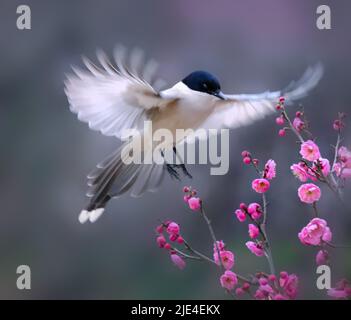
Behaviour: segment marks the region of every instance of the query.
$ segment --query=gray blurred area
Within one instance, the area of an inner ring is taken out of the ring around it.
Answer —
[[[230,169],[226,176],[209,176],[209,166],[195,165],[188,167],[195,179],[176,183],[167,176],[159,192],[135,199],[126,196],[110,202],[105,215],[95,224],[80,225],[77,219],[78,213],[85,204],[86,174],[120,143],[116,140],[92,131],[69,111],[63,88],[63,81],[72,64],[81,65],[80,55],[85,54],[93,60],[97,46],[110,54],[115,44],[121,43],[129,47],[138,46],[160,63],[159,74],[172,85],[193,70],[204,69],[218,75],[225,93],[250,93],[279,89],[301,76],[307,66],[320,60],[325,66],[325,75],[317,89],[302,102],[324,156],[332,158],[336,135],[331,125],[338,111],[350,112],[351,95],[350,86],[351,63],[350,25],[351,5],[349,1],[323,1],[332,7],[332,29],[323,31],[316,29],[316,9],[321,1],[271,0],[261,1],[245,0],[205,1],[201,0],[153,1],[24,1],[2,0],[0,6],[0,140],[1,144],[0,193],[0,298],[5,299],[181,299],[217,299],[228,298],[220,287],[216,268],[204,263],[189,263],[183,272],[173,266],[166,252],[157,249],[153,228],[162,220],[171,219],[180,223],[184,235],[194,247],[211,255],[212,245],[209,233],[199,215],[187,209],[182,199],[182,187],[189,184],[197,188],[204,201],[218,237],[224,240],[237,257],[234,271],[244,274],[268,269],[266,261],[249,253],[244,244],[248,238],[246,224],[240,224],[232,214],[241,201],[254,202],[260,199],[250,188],[250,182],[255,176],[254,171],[242,165],[240,152],[247,148],[263,161],[273,157],[278,164],[278,174],[269,193],[269,232],[277,269],[295,273],[300,277],[300,298],[325,299],[325,294],[317,289],[314,257],[317,249],[301,246],[296,235],[312,216],[312,209],[299,203],[297,196],[298,181],[290,174],[289,166],[298,159],[295,137],[290,136],[279,138],[273,116],[254,125],[231,132]],[[327,219],[334,234],[334,243],[351,244],[351,218],[327,189],[323,188],[323,197],[319,205],[323,217]],[[351,249],[336,249],[331,252],[333,283],[343,276],[351,277]],[[27,3],[32,8],[32,31],[19,31],[16,27],[16,6]],[[22,292],[16,288],[16,267],[22,264],[30,265],[32,272],[32,290]],[[350,146],[350,133],[343,143]]]

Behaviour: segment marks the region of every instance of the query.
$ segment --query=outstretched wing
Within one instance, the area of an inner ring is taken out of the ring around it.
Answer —
[[[116,66],[111,63],[106,55],[100,50],[97,51],[97,57],[101,67],[97,66],[83,56],[83,61],[87,70],[84,70],[72,67],[74,74],[68,75],[65,84],[65,90],[70,106],[70,110],[77,114],[79,120],[88,123],[91,129],[99,131],[103,134],[109,136],[114,136],[121,138],[125,129],[142,129],[144,120],[148,119],[167,101],[159,96],[157,89],[161,84],[160,80],[154,78],[154,74],[156,70],[156,62],[150,61],[143,66],[143,55],[141,51],[137,50],[132,51],[130,56],[129,67],[127,67],[125,63],[127,52],[123,47],[116,47],[114,54]]]
[[[323,74],[323,68],[321,64],[318,64],[313,67],[308,68],[299,81],[293,82],[285,89],[280,91],[270,92],[268,91],[263,93],[257,94],[224,95],[227,100],[219,100],[216,104],[215,110],[205,122],[200,127],[208,129],[229,128],[235,128],[253,123],[255,121],[261,119],[275,111],[275,106],[280,96],[284,96],[287,104],[288,104],[295,100],[302,98],[307,95],[307,93],[317,85]]]

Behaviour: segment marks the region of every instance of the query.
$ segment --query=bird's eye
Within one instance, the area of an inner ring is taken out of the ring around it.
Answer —
[[[206,89],[208,89],[208,85],[205,83],[203,83],[203,87]]]

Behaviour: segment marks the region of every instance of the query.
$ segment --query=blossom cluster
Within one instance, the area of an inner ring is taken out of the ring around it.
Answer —
[[[332,288],[328,290],[328,295],[333,298],[338,299],[344,299],[351,298],[351,284],[345,278],[337,283],[335,288]]]
[[[334,164],[333,169],[337,176],[344,179],[351,178],[351,152],[347,147],[343,146],[342,146],[338,149],[337,158],[337,162]]]
[[[267,214],[267,193],[270,189],[272,181],[277,175],[277,163],[271,158],[261,167],[259,159],[252,156],[251,152],[245,150],[241,153],[243,164],[252,166],[257,174],[256,178],[250,181],[251,188],[261,199],[247,204],[242,202],[235,211],[235,217],[241,223],[247,222],[247,227],[249,240],[245,244],[248,250],[257,257],[266,257],[270,272],[258,272],[248,277],[242,276],[235,268],[236,254],[227,248],[223,240],[218,241],[216,237],[209,218],[206,214],[203,201],[197,194],[197,190],[187,186],[183,188],[183,198],[189,209],[199,213],[206,223],[212,238],[213,248],[212,255],[209,256],[194,249],[186,242],[181,234],[179,225],[173,221],[165,221],[156,228],[158,246],[168,252],[173,263],[180,269],[185,269],[187,259],[206,261],[215,265],[220,269],[219,280],[220,285],[227,293],[239,298],[245,294],[257,300],[282,300],[293,299],[297,297],[299,280],[296,274],[283,271],[276,273],[273,260],[271,246],[266,232]],[[299,140],[298,161],[290,166],[291,173],[299,180],[296,198],[311,208],[313,216],[296,236],[302,245],[316,247],[315,264],[320,265],[329,264],[329,248],[336,247],[332,242],[333,235],[326,218],[321,218],[320,208],[318,203],[322,197],[322,190],[321,185],[325,184],[341,200],[341,194],[340,190],[347,179],[351,177],[351,152],[346,146],[340,146],[340,135],[345,126],[345,114],[339,114],[338,119],[334,121],[333,128],[338,134],[333,162],[322,155],[319,147],[309,130],[309,123],[303,111],[297,111],[291,121],[285,107],[285,97],[280,97],[276,108],[281,114],[275,119],[278,126],[285,126],[279,130],[279,136],[285,136],[288,131],[292,131]],[[340,299],[346,299],[351,298],[351,284],[345,279],[338,282],[334,288],[328,290],[328,295],[333,298]]]
[[[199,211],[201,208],[201,199],[198,197],[196,197],[197,193],[197,191],[196,190],[191,188],[191,187],[186,186],[182,189],[185,194],[183,198],[185,203],[187,203],[190,209],[194,211]]]
[[[274,275],[266,275],[260,274],[257,276],[259,285],[254,295],[255,299],[260,300],[284,300],[295,299],[297,295],[298,283],[298,277],[294,274],[289,274],[285,271],[281,271],[278,278]]]
[[[235,260],[234,259],[234,253],[226,249],[223,240],[214,242],[213,253],[213,257],[215,262],[218,266],[222,266],[225,270],[223,274],[220,277],[220,283],[222,287],[230,291],[234,289],[234,287],[238,284],[238,280],[237,276],[234,272],[229,269],[233,268]]]
[[[326,158],[322,157],[319,146],[310,138],[307,141],[303,136],[304,130],[311,138],[312,134],[307,129],[307,121],[305,120],[299,123],[297,118],[301,118],[302,112],[298,112],[297,116],[292,123],[285,109],[284,101],[279,103],[279,108],[282,112],[280,117],[285,121],[291,125],[289,129],[293,131],[301,143],[299,155],[302,157],[298,163],[292,164],[290,168],[293,174],[300,182],[304,183],[298,189],[298,196],[301,202],[312,205],[314,210],[315,217],[297,234],[301,244],[320,247],[315,258],[316,265],[322,265],[329,264],[329,254],[327,247],[335,247],[331,244],[332,238],[332,233],[325,219],[320,219],[316,204],[320,199],[322,195],[320,187],[316,185],[317,182],[326,184],[333,193],[337,195],[339,201],[342,197],[340,191],[343,186],[342,184],[347,179],[351,177],[351,152],[346,146],[340,146],[341,136],[341,132],[345,127],[345,114],[339,113],[338,119],[333,122],[333,127],[338,133],[333,164]],[[343,280],[338,283],[336,287],[328,291],[328,295],[335,298],[351,298],[351,289],[347,280]],[[282,121],[275,120],[278,125],[283,125]]]
[[[156,241],[159,247],[169,251],[172,262],[181,270],[185,268],[186,264],[184,260],[177,252],[173,247],[171,243],[175,242],[179,244],[184,244],[184,240],[180,233],[180,226],[175,222],[171,221],[167,221],[156,227],[156,231],[157,235]],[[169,241],[165,238],[167,237]],[[166,237],[165,235],[166,232]]]
[[[253,202],[248,205],[241,203],[239,207],[235,212],[236,217],[240,222],[244,222],[248,218],[252,222],[248,226],[248,233],[251,241],[246,242],[246,247],[254,254],[259,257],[264,256],[265,252],[266,239],[265,235],[262,231],[261,224],[261,219],[264,214],[264,211],[259,203]],[[244,164],[251,164],[256,170],[259,176],[259,178],[253,180],[251,184],[252,189],[259,194],[264,194],[270,189],[270,180],[276,177],[276,162],[270,158],[264,166],[263,170],[259,170],[259,160],[253,157],[249,151],[244,151],[241,153]]]

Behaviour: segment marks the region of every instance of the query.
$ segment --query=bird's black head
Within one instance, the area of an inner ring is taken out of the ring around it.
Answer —
[[[182,80],[182,81],[186,86],[192,90],[193,90],[206,93],[217,97],[223,100],[225,100],[225,98],[221,91],[220,83],[219,82],[217,78],[211,74],[205,71],[195,71],[190,74]]]

